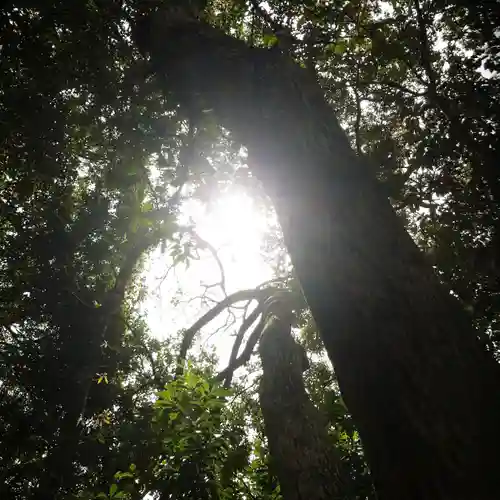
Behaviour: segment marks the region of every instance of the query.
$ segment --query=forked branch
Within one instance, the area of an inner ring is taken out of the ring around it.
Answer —
[[[184,364],[189,350],[197,333],[206,325],[221,313],[225,309],[236,303],[251,300],[256,300],[260,303],[270,296],[274,290],[268,288],[263,290],[255,289],[242,290],[229,295],[207,312],[188,329],[184,333],[178,358],[176,373],[177,376],[181,375],[184,369]]]

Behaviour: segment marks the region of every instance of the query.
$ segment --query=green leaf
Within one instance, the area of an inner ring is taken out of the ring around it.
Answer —
[[[185,382],[188,387],[192,388],[196,387],[200,379],[196,374],[190,371],[186,373],[185,378]]]
[[[132,478],[135,476],[130,472],[125,472],[117,471],[119,472],[115,473],[114,478],[118,480],[128,478]]]
[[[160,399],[164,399],[168,401],[170,401],[172,397],[172,392],[168,386],[166,386],[165,390],[158,393],[157,392],[157,397]]]
[[[142,207],[142,212],[145,213],[152,211],[153,209],[154,208],[152,203],[148,201],[148,202],[143,203]]]
[[[347,43],[343,41],[339,41],[339,42],[335,44],[333,49],[334,53],[338,55],[342,55],[347,49]]]
[[[111,497],[115,496],[116,491],[117,493],[118,488],[117,484],[112,484],[109,489],[109,496]]]
[[[278,44],[278,38],[273,34],[264,34],[262,38],[263,43],[265,46],[270,47],[274,46]]]

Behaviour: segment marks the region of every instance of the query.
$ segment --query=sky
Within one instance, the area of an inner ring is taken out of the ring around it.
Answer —
[[[253,288],[274,276],[271,266],[267,264],[261,251],[265,234],[269,224],[265,214],[256,206],[256,202],[243,191],[234,190],[220,196],[210,208],[194,201],[187,202],[182,210],[183,218],[191,218],[195,224],[197,234],[214,247],[223,266],[224,270],[227,295],[242,289]],[[220,269],[214,256],[207,250],[200,252],[200,260],[192,262],[188,269],[182,264],[172,268],[172,259],[167,252],[163,253],[158,248],[152,255],[145,269],[146,286],[149,292],[143,307],[152,335],[161,339],[173,334],[182,328],[189,327],[210,308],[210,302],[203,304],[200,297],[205,290],[204,286],[220,282]],[[220,367],[226,367],[232,345],[231,333],[235,333],[237,326],[217,332],[224,324],[229,315],[223,314],[203,329],[198,339],[205,346],[214,346],[220,358]],[[220,287],[213,287],[205,291],[210,299],[219,300],[224,296]],[[236,316],[241,315],[241,310],[235,310]]]

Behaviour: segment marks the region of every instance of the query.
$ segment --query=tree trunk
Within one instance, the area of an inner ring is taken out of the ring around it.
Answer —
[[[500,448],[500,407],[498,366],[479,342],[466,314],[447,290],[437,280],[381,192],[368,165],[354,153],[315,80],[275,49],[255,49],[202,23],[158,14],[151,19],[150,29],[139,23],[135,36],[141,51],[150,55],[154,70],[164,77],[165,91],[182,105],[212,110],[218,120],[248,147],[253,172],[261,179],[275,206],[285,236],[285,240],[306,297],[336,371],[343,396],[359,430],[380,498],[391,500],[480,499],[500,498],[500,477],[495,459]]]
[[[269,317],[258,346],[262,363],[263,373],[259,389],[260,402],[266,434],[269,443],[272,467],[276,470],[284,500],[333,500],[337,498],[345,498],[338,471],[338,461],[335,456],[335,450],[327,432],[327,421],[311,401],[306,392],[302,376],[307,360],[304,349],[294,341],[291,335],[291,322],[282,315]]]

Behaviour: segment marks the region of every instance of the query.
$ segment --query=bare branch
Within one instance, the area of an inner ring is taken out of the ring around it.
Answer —
[[[221,313],[226,308],[237,302],[252,300],[262,301],[269,297],[276,289],[266,289],[262,290],[252,289],[247,290],[242,290],[229,295],[220,302],[198,320],[188,329],[184,333],[178,358],[178,363],[176,373],[177,376],[182,374],[183,370],[184,362],[187,356],[187,352],[191,346],[197,332]]]
[[[194,230],[190,229],[189,233],[195,241],[201,250],[207,249],[211,254],[216,262],[220,272],[220,282],[213,286],[220,286],[225,296],[227,297],[226,286],[226,281],[225,272],[221,261],[218,255],[217,249],[207,241],[199,236]]]
[[[231,327],[236,323],[236,317],[234,313],[232,312],[231,308],[228,308],[227,313],[228,313],[225,321],[224,324],[208,335],[208,336],[204,343],[205,344],[213,337],[219,333],[227,330]]]
[[[228,377],[232,377],[232,375],[236,369],[248,362],[261,335],[265,325],[267,321],[267,317],[263,314],[258,324],[250,336],[241,355],[237,358],[223,370],[218,374],[216,375],[215,380],[217,381],[228,380]]]
[[[244,336],[246,332],[251,326],[259,317],[263,311],[263,305],[261,302],[252,312],[247,318],[245,318],[237,333],[230,356],[228,366],[225,370],[226,374],[224,382],[224,387],[229,387],[231,383],[233,374],[236,367],[232,369],[230,368],[236,365],[235,364],[238,357],[239,350],[243,341]]]

